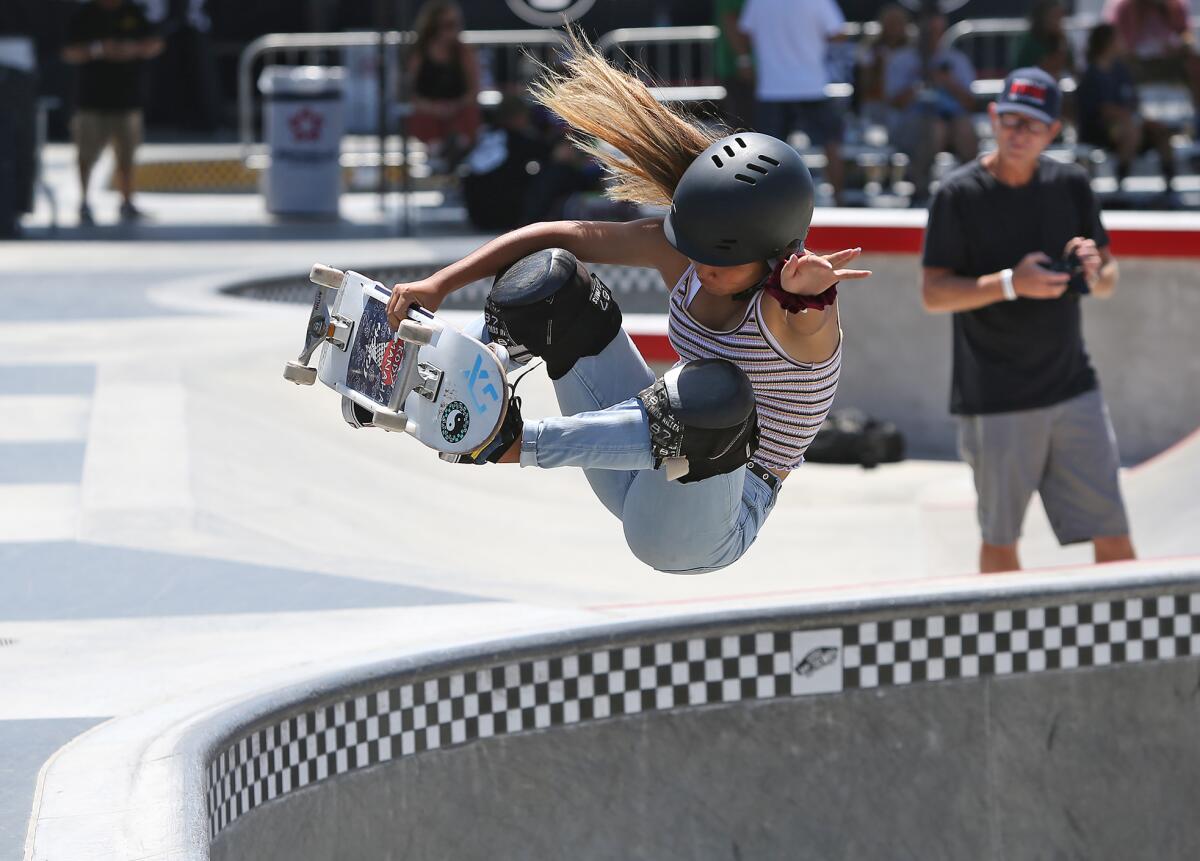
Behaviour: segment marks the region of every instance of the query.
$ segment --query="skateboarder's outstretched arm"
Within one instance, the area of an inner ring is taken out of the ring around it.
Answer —
[[[463,258],[421,281],[395,285],[388,307],[389,324],[396,329],[413,301],[435,311],[449,294],[475,281],[490,277],[527,255],[550,248],[563,248],[573,253],[580,261],[644,267],[658,270],[667,284],[673,284],[688,266],[688,259],[669,245],[663,235],[662,218],[648,218],[625,223],[574,221],[542,222],[529,225],[502,235]]]

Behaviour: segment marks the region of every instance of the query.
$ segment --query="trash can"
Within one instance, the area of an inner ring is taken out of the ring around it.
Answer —
[[[24,37],[2,37],[0,41],[0,120],[0,236],[16,236],[19,217],[32,209],[37,167],[36,138],[36,101],[35,54],[32,40]]]
[[[312,66],[290,67],[270,66],[259,77],[259,88],[264,97],[264,132],[270,157],[262,182],[267,211],[279,215],[337,217],[342,183],[339,157],[344,127],[344,72],[342,68]]]

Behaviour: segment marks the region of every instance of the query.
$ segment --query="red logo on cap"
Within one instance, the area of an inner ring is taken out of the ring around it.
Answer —
[[[1045,101],[1047,91],[1045,87],[1023,80],[1014,80],[1009,89],[1010,97],[1023,96],[1039,102]]]

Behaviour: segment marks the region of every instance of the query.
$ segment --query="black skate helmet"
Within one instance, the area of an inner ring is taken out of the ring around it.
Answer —
[[[779,257],[792,243],[803,243],[808,231],[814,207],[814,185],[810,174],[797,151],[782,140],[761,133],[741,132],[718,140],[701,153],[685,171],[674,192],[671,209],[663,222],[665,237],[672,246],[692,260],[712,266],[732,266]]]

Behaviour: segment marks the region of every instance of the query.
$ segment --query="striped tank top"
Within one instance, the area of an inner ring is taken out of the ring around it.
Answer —
[[[682,359],[689,361],[705,358],[720,358],[733,362],[748,375],[756,398],[760,436],[759,448],[752,458],[761,465],[775,470],[793,470],[802,463],[805,451],[817,433],[833,402],[840,374],[841,342],[829,359],[818,364],[803,363],[788,357],[761,321],[760,307],[764,294],[761,290],[749,304],[743,320],[732,331],[716,331],[699,324],[686,309],[699,284],[693,266],[688,268],[670,294],[668,339]]]

